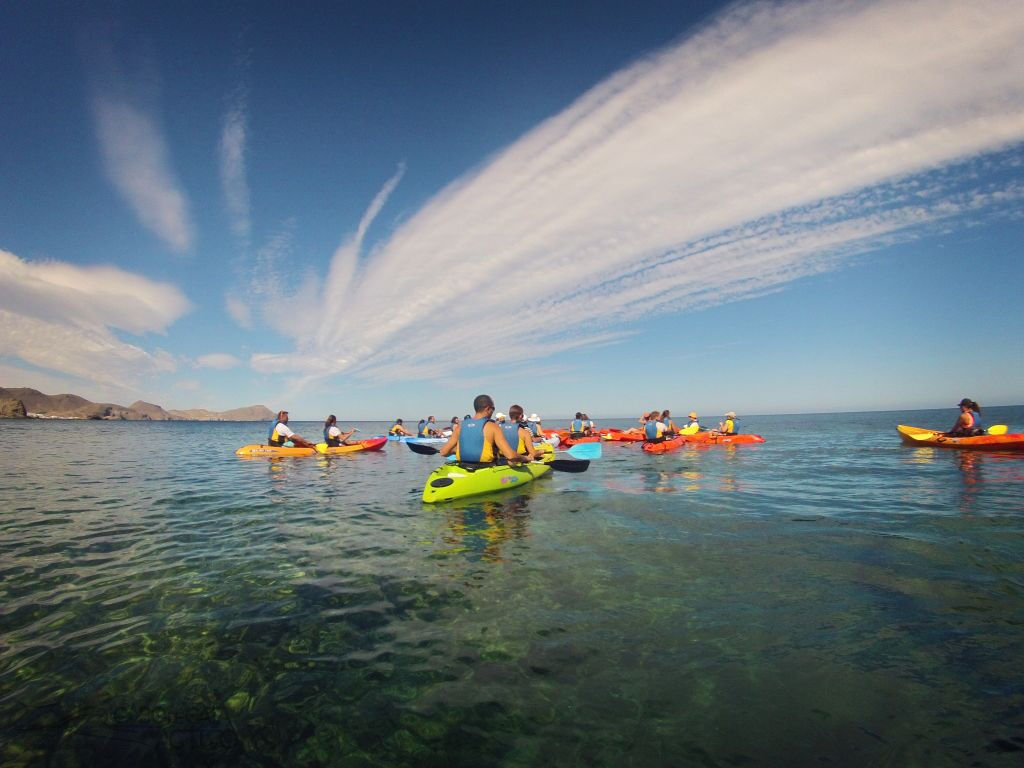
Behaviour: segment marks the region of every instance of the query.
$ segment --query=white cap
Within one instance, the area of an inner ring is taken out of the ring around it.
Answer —
[[[494,415],[494,419],[497,421],[501,421],[506,419],[507,418],[505,414],[500,412],[496,412]]]
[[[538,414],[534,413],[529,416],[528,421],[531,422],[539,422],[542,420],[541,419]]]

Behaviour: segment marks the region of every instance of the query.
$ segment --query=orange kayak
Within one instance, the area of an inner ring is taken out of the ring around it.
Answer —
[[[680,435],[672,438],[666,439],[660,442],[644,442],[642,446],[642,450],[648,453],[657,454],[670,452],[676,450],[684,445],[684,437]]]
[[[1017,433],[994,435],[983,435],[971,437],[949,437],[940,431],[930,430],[902,425],[897,425],[897,431],[904,442],[912,445],[995,451],[1013,451],[1020,452],[1024,451],[1024,433]]]
[[[687,435],[681,436],[684,443],[713,444],[755,444],[764,443],[765,439],[761,435],[743,433],[739,434],[729,435],[719,433],[715,433],[710,432],[700,432],[693,435]]]
[[[614,431],[608,431],[601,434],[603,440],[615,442],[643,442],[645,439],[641,432],[620,431],[616,430]]]

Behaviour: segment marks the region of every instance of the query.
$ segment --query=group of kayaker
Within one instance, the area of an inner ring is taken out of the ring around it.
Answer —
[[[596,426],[587,414],[582,412],[576,412],[574,418],[570,423],[568,431],[570,439],[578,439],[582,437],[588,437],[596,434]]]
[[[534,414],[530,417],[536,421],[524,420],[524,409],[516,403],[509,407],[507,416],[501,424],[493,418],[496,412],[493,399],[489,395],[480,394],[473,401],[473,415],[465,418],[459,423],[453,425],[452,433],[447,442],[440,450],[441,456],[449,456],[454,452],[458,461],[473,464],[493,464],[504,460],[515,464],[534,460],[538,457],[534,445],[534,438],[543,434],[540,430],[540,419]]]
[[[659,442],[680,435],[692,435],[701,432],[709,432],[720,435],[734,435],[739,433],[738,419],[734,411],[726,412],[717,429],[713,428],[709,429],[701,426],[697,412],[693,411],[689,412],[686,423],[681,427],[677,427],[668,409],[661,411],[656,409],[649,412],[644,412],[638,421],[641,426],[630,431],[642,434],[645,439],[650,442]]]
[[[267,441],[270,446],[283,446],[289,441],[297,447],[314,448],[314,444],[303,438],[288,427],[289,412],[281,410],[271,423]],[[323,431],[323,441],[329,447],[336,447],[349,444],[348,440],[358,430],[354,428],[347,432],[341,431],[337,424],[336,415],[330,414],[325,421]]]

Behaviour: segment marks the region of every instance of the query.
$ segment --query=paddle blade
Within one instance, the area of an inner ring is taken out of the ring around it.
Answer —
[[[573,446],[566,452],[571,456],[577,459],[600,459],[603,455],[601,443],[582,443]]]
[[[580,473],[584,472],[589,468],[590,460],[582,460],[568,459],[566,460],[554,460],[547,465],[554,471],[573,473]]]
[[[413,443],[406,443],[409,449],[415,453],[423,455],[434,455],[439,453],[438,449],[425,445]]]
[[[318,453],[325,454],[327,453],[327,449],[328,447],[326,443],[318,443],[313,446]]]
[[[992,435],[1002,435],[1007,433],[1008,429],[1007,425],[991,425],[987,430],[987,434]]]

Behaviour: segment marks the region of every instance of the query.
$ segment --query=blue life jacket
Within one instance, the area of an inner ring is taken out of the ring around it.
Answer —
[[[429,435],[428,428],[426,420],[421,420],[419,423],[417,437],[428,437]]]
[[[662,436],[658,428],[658,422],[653,420],[647,422],[644,428],[645,437],[649,440],[656,440]]]
[[[329,435],[329,426],[325,426],[323,430],[323,434],[324,442],[328,444],[330,440]]]
[[[543,438],[543,432],[539,423],[535,422],[530,422],[530,428],[531,434],[535,437],[539,438]]]
[[[475,417],[468,419],[464,419],[461,425],[456,452],[456,457],[460,461],[486,463],[493,462],[495,458],[493,444],[485,444],[484,428],[486,424],[492,420],[488,418],[480,419]]]
[[[971,412],[973,422],[972,427],[976,430],[980,430],[984,431],[985,429],[982,422],[980,414],[975,411]]]
[[[506,439],[512,449],[518,453],[525,452],[526,449],[520,437],[519,432],[520,426],[519,422],[507,422],[499,425],[503,431]]]
[[[571,422],[569,432],[575,434],[579,434],[584,432],[584,422],[580,419],[575,419]]]

